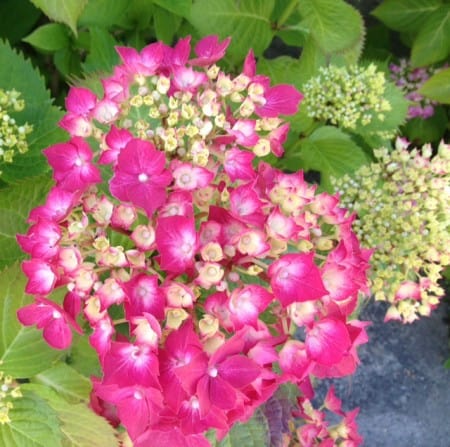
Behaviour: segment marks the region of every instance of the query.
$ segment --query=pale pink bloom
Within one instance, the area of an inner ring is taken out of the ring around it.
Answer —
[[[124,66],[117,66],[114,68],[114,72],[113,76],[106,78],[101,80],[103,86],[104,92],[105,97],[115,101],[118,103],[126,100],[129,96],[129,78],[130,76],[127,72]]]
[[[297,230],[297,226],[294,221],[290,218],[284,215],[277,206],[267,217],[266,226],[267,232],[270,237],[280,240],[287,241],[291,239],[296,239],[295,234]]]
[[[66,190],[55,186],[50,191],[47,196],[46,204],[37,207],[32,210],[29,217],[28,222],[37,222],[41,219],[54,221],[55,222],[59,222],[67,218],[78,199],[78,194]]]
[[[91,134],[92,128],[90,121],[91,114],[98,100],[97,96],[92,92],[86,88],[80,87],[71,87],[68,94],[65,102],[68,113],[63,118],[60,122],[59,125],[73,136],[87,137]]]
[[[191,218],[194,214],[192,194],[187,191],[178,190],[170,194],[167,199],[165,204],[160,208],[159,213],[159,217],[166,217],[179,215]]]
[[[229,177],[231,181],[242,180],[251,180],[256,177],[256,173],[252,165],[252,162],[255,156],[252,152],[246,151],[241,150],[236,147],[232,147],[232,148],[225,151],[225,157],[223,165],[225,171]]]
[[[143,251],[147,251],[155,248],[155,232],[154,228],[150,225],[138,225],[133,231],[130,236],[131,239],[135,244],[138,249]]]
[[[96,292],[96,296],[100,299],[101,307],[102,310],[107,309],[113,304],[117,305],[123,303],[126,296],[124,289],[120,283],[115,278],[109,277],[104,282]]]
[[[118,159],[114,175],[110,182],[110,189],[112,194],[120,200],[128,201],[139,207],[143,208],[149,216],[164,203],[167,194],[166,188],[172,180],[170,172],[165,169],[166,160],[163,152],[156,150],[152,143],[138,139],[132,139],[127,144],[119,153]]]
[[[160,256],[160,264],[162,269],[175,274],[180,274],[194,266],[194,256],[198,246],[194,219],[181,216],[159,217],[156,229],[156,243]]]
[[[300,382],[310,373],[313,364],[307,352],[305,344],[303,342],[296,340],[288,340],[279,353],[279,364],[284,374],[290,376],[292,380]]]
[[[230,210],[233,216],[240,219],[245,222],[258,226],[262,226],[266,218],[263,212],[264,203],[260,200],[258,195],[254,188],[254,184],[244,184],[232,190],[230,194]]]
[[[59,126],[66,131],[72,136],[83,137],[85,138],[90,136],[92,132],[92,126],[91,122],[90,117],[85,116],[81,116],[69,113],[68,113],[59,121]]]
[[[242,119],[236,121],[233,126],[228,132],[231,135],[235,137],[236,143],[248,148],[252,148],[259,141],[259,137],[255,130],[256,123],[254,120]]]
[[[133,135],[129,131],[125,129],[120,129],[113,125],[112,125],[110,130],[107,134],[105,138],[105,142],[107,147],[101,154],[99,158],[99,164],[107,164],[111,163],[116,164],[118,155],[121,149],[123,149],[132,138],[133,140]]]
[[[191,308],[196,300],[196,297],[192,289],[185,284],[173,281],[168,281],[170,282],[165,283],[162,289],[166,297],[167,305],[174,308],[181,308],[179,307]]]
[[[81,334],[81,330],[74,320],[59,306],[53,302],[39,297],[35,302],[19,309],[16,314],[19,320],[23,325],[28,326],[36,325],[37,329],[43,329],[43,337],[49,345],[56,349],[65,349],[69,347],[72,341],[72,333],[69,324],[78,332]]]
[[[299,105],[304,96],[294,87],[292,85],[280,84],[265,90],[264,95],[265,100],[264,105],[256,107],[255,113],[261,117],[277,117],[281,114],[290,115],[297,113]]]
[[[26,293],[37,295],[46,295],[52,291],[57,281],[57,275],[52,265],[40,259],[36,259],[27,260],[22,263],[22,269],[28,278],[28,281],[25,288]]]
[[[183,67],[176,67],[173,72],[173,76],[172,81],[174,88],[178,91],[189,92],[195,94],[199,86],[206,83],[208,79],[205,73],[195,71],[191,68]]]
[[[420,285],[412,281],[408,281],[401,282],[401,284],[396,291],[395,296],[395,300],[398,301],[409,299],[418,300],[421,298],[421,289]]]
[[[323,284],[320,270],[314,263],[314,253],[306,254],[290,254],[284,255],[270,265],[268,272],[272,289],[276,298],[280,300],[284,307],[296,301],[303,301],[314,300],[320,298],[328,293]]]
[[[38,222],[30,227],[26,235],[17,234],[16,239],[23,251],[29,254],[33,257],[48,260],[54,257],[59,252],[59,242],[61,238],[61,232],[58,225],[50,221],[40,219]]]
[[[78,190],[85,190],[92,185],[101,182],[101,177],[100,172],[96,166],[91,163],[93,156],[90,146],[81,137],[72,137],[70,141],[66,143],[59,143],[49,147],[43,151],[50,165],[53,169],[53,178],[57,181],[57,186],[69,191],[74,192]]]
[[[114,207],[111,218],[111,223],[113,227],[121,228],[128,231],[137,218],[137,213],[134,205],[121,203]]]
[[[246,230],[239,235],[236,243],[236,247],[240,253],[248,256],[257,257],[262,257],[270,251],[271,247],[267,241],[267,237],[266,233],[260,230],[256,229],[250,229]]]
[[[116,102],[108,98],[104,98],[97,103],[95,107],[92,111],[92,117],[96,119],[99,123],[106,124],[116,120],[119,116],[120,110]]]
[[[125,306],[126,318],[129,319],[135,316],[142,316],[145,312],[151,314],[161,320],[164,316],[165,297],[158,283],[158,279],[156,275],[148,275],[141,272],[123,285],[126,293]]]
[[[142,316],[131,317],[130,321],[134,328],[131,332],[135,337],[136,344],[149,346],[155,351],[158,347],[158,343],[160,339],[162,334],[161,327],[157,319],[151,314],[147,312],[143,312]]]
[[[221,327],[231,332],[234,328],[234,325],[231,319],[231,312],[229,306],[228,296],[226,292],[217,292],[208,296],[205,302],[205,311],[218,319],[220,323]]]
[[[174,160],[170,165],[174,179],[174,189],[178,189],[187,191],[191,191],[208,186],[214,178],[214,173],[207,169],[202,167],[193,165],[189,163],[185,163]]]
[[[77,270],[80,266],[82,262],[82,256],[79,250],[75,245],[71,247],[60,247],[58,254],[57,263],[58,267],[62,268],[64,274],[71,274]]]
[[[220,59],[224,57],[226,50],[229,45],[231,41],[231,37],[226,38],[221,42],[219,42],[219,37],[216,35],[212,35],[202,38],[197,44],[194,50],[197,57],[191,60],[190,65],[205,66],[211,65]]]
[[[200,226],[199,237],[200,244],[203,246],[211,242],[221,242],[222,238],[222,225],[214,220],[208,220],[210,221],[202,222]]]
[[[286,123],[273,130],[269,134],[269,139],[270,143],[271,151],[277,158],[283,156],[284,152],[283,144],[284,144],[287,138],[289,131],[290,127],[290,123]]]
[[[107,354],[111,347],[112,338],[115,332],[113,324],[111,318],[105,313],[105,315],[94,323],[95,322],[90,322],[93,331],[89,338],[89,342],[96,351],[99,357],[101,364],[103,364],[104,358],[106,354]]]
[[[195,280],[195,283],[206,289],[210,289],[214,285],[218,285],[221,281],[224,275],[224,271],[222,267],[219,263],[213,262],[197,262],[195,265],[198,275]]]

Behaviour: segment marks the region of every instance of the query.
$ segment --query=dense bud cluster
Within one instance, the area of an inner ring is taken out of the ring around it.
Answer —
[[[71,345],[72,329],[81,333],[85,328],[100,360],[103,376],[93,379],[92,407],[115,425],[123,424],[135,446],[174,445],[181,447],[208,447],[204,432],[214,428],[222,438],[236,421],[245,421],[287,380],[309,391],[310,376],[337,377],[353,373],[358,362],[356,347],[366,342],[365,323],[349,320],[360,292],[367,290],[366,272],[371,251],[361,248],[351,228],[352,219],[334,195],[320,194],[303,180],[302,173],[286,174],[255,158],[271,152],[280,156],[289,127],[279,115],[296,113],[302,94],[289,85],[271,86],[269,78],[257,74],[252,52],[247,56],[242,73],[232,78],[214,65],[224,54],[229,42],[210,35],[195,46],[196,58],[190,59],[190,38],[181,39],[173,49],[161,43],[151,44],[139,53],[131,48],[117,48],[123,62],[111,77],[103,80],[104,95],[101,99],[85,88],[72,87],[66,102],[68,112],[60,123],[71,135],[70,141],[54,145],[44,150],[56,182],[45,203],[30,212],[28,234],[18,236],[19,245],[32,257],[22,264],[28,280],[26,292],[35,296],[35,302],[19,310],[18,317],[24,325],[37,325],[50,345],[61,350]],[[52,300],[52,292],[61,286],[67,290],[62,307]],[[291,336],[301,327],[305,336],[299,341]]]
[[[15,90],[7,91],[0,89],[0,161],[9,163],[12,162],[16,150],[20,153],[25,153],[28,149],[26,138],[33,128],[26,123],[22,125],[18,125],[15,119],[11,117],[11,113],[22,111],[25,107],[24,99],[20,99],[20,93]]]
[[[355,65],[347,67],[340,67],[332,65],[319,68],[319,74],[305,84],[304,89],[305,99],[304,104],[310,117],[323,121],[327,121],[334,125],[354,130],[359,126],[364,126],[375,120],[382,122],[385,118],[385,114],[391,110],[391,105],[388,100],[384,98],[386,83],[385,74],[379,71],[373,63],[366,67],[362,67]]]
[[[16,382],[15,382],[11,376],[6,375],[0,370],[0,424],[3,425],[11,422],[9,415],[9,411],[14,407],[13,401],[18,398],[22,396],[20,389]]]
[[[397,86],[404,92],[406,99],[412,102],[408,110],[408,118],[412,119],[418,117],[424,119],[426,119],[434,115],[434,106],[438,104],[438,103],[422,96],[418,91],[423,84],[434,74],[439,70],[432,67],[427,67],[413,68],[408,60],[404,59],[401,59],[398,64],[390,64],[389,68],[391,72],[391,77],[395,84]]]
[[[429,315],[431,311],[438,303],[444,292],[438,284],[442,271],[450,262],[450,146],[441,142],[436,155],[432,157],[432,148],[427,144],[420,149],[407,150],[408,142],[398,139],[395,150],[390,152],[385,149],[375,151],[377,162],[361,168],[351,177],[347,176],[335,181],[335,186],[340,195],[342,203],[357,213],[354,228],[363,246],[376,248],[371,263],[371,289],[376,299],[390,302],[391,306],[387,312],[386,319],[397,319],[410,323],[422,315]]]

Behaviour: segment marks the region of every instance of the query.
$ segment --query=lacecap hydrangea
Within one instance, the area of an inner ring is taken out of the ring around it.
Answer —
[[[99,357],[103,375],[93,379],[92,408],[115,424],[125,427],[135,447],[150,445],[209,446],[204,432],[215,428],[220,439],[236,421],[245,421],[286,381],[294,382],[311,396],[310,376],[337,377],[353,373],[358,362],[356,347],[367,341],[364,322],[349,320],[360,292],[367,291],[366,273],[371,250],[362,249],[351,228],[352,218],[339,204],[338,197],[325,193],[317,194],[315,186],[307,185],[301,173],[285,174],[259,159],[270,153],[281,157],[289,126],[280,116],[296,114],[302,95],[292,85],[271,85],[270,78],[256,73],[256,61],[250,50],[241,73],[232,77],[217,66],[231,40],[208,36],[197,43],[193,59],[189,37],[181,39],[173,48],[159,42],[148,45],[141,52],[125,47],[116,48],[123,62],[104,80],[102,98],[83,87],[71,87],[66,101],[67,113],[60,124],[70,135],[70,140],[44,149],[56,182],[44,203],[30,212],[28,233],[18,236],[19,245],[32,257],[22,263],[27,279],[26,292],[35,296],[35,302],[18,311],[21,323],[39,327],[48,343],[59,350],[71,346],[73,330],[86,334]],[[52,299],[53,290],[64,288],[66,292],[62,307]],[[305,337],[292,338],[300,327]]]

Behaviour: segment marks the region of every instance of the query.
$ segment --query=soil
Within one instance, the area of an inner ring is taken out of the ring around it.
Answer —
[[[368,330],[370,341],[359,349],[361,364],[354,376],[334,381],[336,393],[342,400],[346,411],[360,406],[360,413],[358,417],[359,432],[365,439],[364,446],[371,447],[450,447],[450,370],[442,366],[449,357],[448,324],[448,304],[444,301],[430,316],[408,325],[403,325],[396,322],[383,323],[386,307],[385,303],[370,303],[360,316],[360,320],[373,321]],[[326,387],[324,383],[319,389],[319,394],[323,394]]]

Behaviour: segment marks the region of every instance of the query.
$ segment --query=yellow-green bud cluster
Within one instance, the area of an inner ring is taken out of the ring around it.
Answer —
[[[385,112],[391,111],[391,105],[388,100],[384,98],[386,87],[386,80],[383,72],[379,72],[374,64],[370,64],[367,68],[355,65],[348,67],[339,67],[331,65],[327,67],[321,67],[319,75],[307,82],[303,90],[305,97],[304,102],[308,115],[315,119],[329,122],[334,125],[345,128],[351,129],[369,124],[374,120],[383,121],[385,117]]]
[[[11,113],[22,111],[25,107],[25,101],[20,98],[20,93],[15,90],[7,91],[0,89],[0,160],[8,163],[12,162],[16,150],[20,153],[25,153],[28,149],[28,145],[26,139],[28,134],[32,131],[32,127],[26,123],[22,125],[18,125],[13,117],[11,117]]]
[[[377,162],[360,168],[353,177],[347,176],[333,181],[336,190],[340,194],[343,205],[357,214],[354,227],[363,247],[376,249],[372,257],[370,278],[372,292],[377,300],[389,301],[392,305],[386,318],[412,322],[421,315],[428,315],[445,293],[438,283],[442,271],[450,262],[450,146],[441,142],[435,157],[430,145],[423,146],[421,151],[414,149],[408,152],[405,141],[397,140],[396,150],[390,152],[385,149],[375,150]]]
[[[0,370],[0,424],[3,425],[12,421],[9,416],[9,412],[13,407],[12,400],[16,399],[22,396],[19,386],[18,387],[11,376],[6,375]]]

